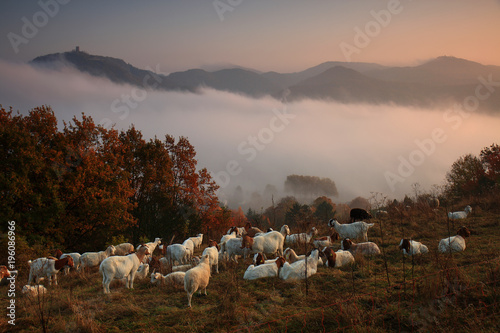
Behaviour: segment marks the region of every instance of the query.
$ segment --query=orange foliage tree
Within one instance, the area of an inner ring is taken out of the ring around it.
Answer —
[[[195,149],[184,136],[177,141],[168,134],[164,141],[155,138],[148,141],[143,138],[141,132],[132,127],[126,131],[109,130],[93,122],[92,118],[84,115],[79,119],[75,117],[59,131],[54,112],[47,106],[35,108],[25,116],[0,107],[0,166],[3,171],[0,175],[0,217],[4,220],[15,220],[18,231],[25,236],[30,244],[38,243],[77,251],[94,250],[101,248],[115,236],[121,235],[130,241],[138,242],[141,237],[153,238],[199,232],[204,228],[220,225],[224,219],[218,213],[217,186],[206,169],[196,170]]]

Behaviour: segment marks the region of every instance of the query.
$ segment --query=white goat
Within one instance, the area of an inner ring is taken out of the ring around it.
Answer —
[[[133,284],[139,267],[146,254],[149,254],[149,250],[147,246],[143,246],[135,253],[130,254],[126,256],[115,256],[104,259],[100,265],[99,271],[103,276],[103,288],[105,294],[110,293],[109,285],[113,279],[122,279],[126,278],[126,283],[125,285],[127,289],[133,289]]]
[[[339,239],[339,235],[334,229],[331,236],[325,236],[320,238],[316,238],[313,242],[314,247],[317,248],[321,248],[328,247],[333,245],[335,241]]]
[[[197,265],[189,264],[183,264],[185,265],[180,265],[172,266],[172,272],[185,272],[192,268],[196,266]]]
[[[190,250],[183,245],[181,244],[172,244],[167,246],[166,253],[166,257],[170,264],[173,265],[177,262],[180,264],[186,264],[188,263],[191,256]]]
[[[204,249],[202,256],[208,255],[210,263],[211,268],[215,266],[215,271],[217,274],[219,273],[218,268],[218,260],[219,256],[217,247],[216,246],[212,246]]]
[[[142,245],[145,246],[149,249],[148,250],[149,254],[144,257],[143,262],[144,263],[146,263],[150,256],[152,256],[154,251],[159,244],[161,244],[161,238],[155,238],[155,241],[153,242],[149,242],[145,244]],[[137,250],[139,249],[141,245],[137,245]]]
[[[66,257],[62,259],[50,259],[45,257],[43,258],[39,258],[33,261],[29,261],[30,269],[28,284],[31,284],[35,279],[35,283],[38,284],[41,278],[47,278],[49,282],[49,285],[51,285],[53,280],[55,285],[58,285],[57,278],[57,274],[63,267],[67,265],[71,267],[74,266],[72,257]]]
[[[74,269],[79,270],[80,264],[80,259],[81,255],[78,253],[75,252],[71,253],[66,253],[61,255],[60,258],[61,259],[62,259],[68,256],[71,256],[73,260],[74,265]],[[65,275],[69,274],[70,268],[67,264],[63,269]]]
[[[288,248],[284,250],[284,256],[288,262],[293,263],[300,260],[304,260],[306,256],[307,255],[297,255],[295,251],[293,249],[289,248]],[[323,265],[323,260],[320,256],[318,260],[318,265]]]
[[[438,247],[439,252],[443,253],[452,252],[457,252],[464,251],[466,247],[465,238],[470,236],[470,232],[467,227],[463,226],[457,231],[457,235],[440,240]]]
[[[80,270],[81,270],[87,267],[95,267],[99,266],[102,262],[104,260],[109,257],[114,255],[115,253],[115,247],[111,244],[105,251],[93,252],[86,252],[81,255],[80,260]]]
[[[188,307],[191,307],[191,302],[192,296],[198,289],[201,295],[202,289],[206,296],[206,289],[209,283],[211,266],[210,268],[210,260],[208,255],[203,255],[200,262],[197,266],[192,268],[185,273],[184,282],[184,288],[187,293]]]
[[[468,214],[470,214],[472,210],[471,206],[467,205],[464,209],[464,211],[450,212],[448,212],[448,218],[451,219],[464,219],[466,218]]]
[[[141,263],[136,273],[136,274],[135,278],[140,280],[146,278],[149,272],[149,264],[143,264]]]
[[[187,258],[189,261],[194,253],[195,245],[191,238],[187,239],[181,244],[184,246],[189,250],[188,258]]]
[[[375,243],[371,242],[366,242],[357,244],[348,238],[345,238],[341,243],[341,248],[342,250],[351,252],[354,255],[358,253],[360,253],[364,255],[370,255],[379,254],[381,253],[379,248]]]
[[[235,238],[237,237],[237,233],[238,232],[234,231],[229,234],[224,235],[222,236],[220,241],[219,246],[221,246],[221,244],[229,240],[230,239]]]
[[[420,242],[415,241],[407,239],[401,239],[399,246],[399,249],[402,250],[405,255],[416,255],[421,254],[428,253],[428,248]]]
[[[341,238],[353,238],[351,239],[363,238],[364,241],[368,241],[367,231],[370,227],[374,226],[374,223],[368,223],[361,221],[348,224],[342,224],[338,223],[338,221],[331,219],[328,224],[329,226],[334,228],[338,233]]]
[[[190,238],[193,242],[196,249],[197,248],[201,246],[203,239],[203,235],[204,234],[200,233],[195,237],[189,237],[189,240]]]
[[[325,265],[328,267],[333,267],[338,268],[354,264],[355,260],[353,255],[348,251],[339,250],[336,252],[330,247],[325,247],[321,252],[324,259]]]
[[[279,277],[284,280],[287,281],[301,280],[306,278],[306,264],[307,266],[307,278],[315,274],[316,275],[319,256],[319,251],[320,250],[316,249],[311,252],[311,255],[307,257],[307,259],[297,261],[291,264],[285,262],[279,273]]]
[[[115,255],[119,255],[122,256],[127,255],[134,252],[134,246],[130,243],[122,243],[120,244],[115,246]]]
[[[159,283],[167,285],[172,285],[178,287],[182,287],[184,286],[184,282],[185,272],[181,271],[177,272],[173,272],[163,276],[159,273],[152,272],[151,277],[151,283],[154,284],[159,284]]]
[[[286,261],[283,257],[278,257],[274,262],[265,264],[261,264],[256,266],[254,265],[250,265],[245,272],[243,278],[246,280],[253,280],[261,278],[272,277],[277,277],[280,269]]]
[[[314,227],[307,233],[303,233],[287,235],[285,239],[285,245],[298,245],[306,243],[306,244],[310,242],[313,236],[314,236],[318,233],[317,229]]]
[[[238,259],[237,261],[238,256],[242,256],[245,258],[248,254],[249,250],[245,248],[242,248],[242,238],[232,238],[221,244],[220,249],[219,256],[224,255],[224,253],[227,255],[227,259],[235,262],[238,263]]]
[[[39,294],[44,295],[47,291],[47,289],[42,285],[36,284],[38,285],[30,286],[32,285],[27,285],[23,286],[22,291],[20,291],[24,294],[27,294],[32,297],[38,297]]]
[[[251,253],[260,253],[282,256],[283,254],[283,249],[284,237],[282,233],[276,231],[272,231],[259,236],[253,238],[245,235],[242,239],[242,243],[241,248],[249,248],[251,251]]]

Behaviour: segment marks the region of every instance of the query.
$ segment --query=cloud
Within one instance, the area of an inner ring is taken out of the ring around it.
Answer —
[[[248,195],[257,190],[260,194],[268,183],[282,190],[287,175],[294,174],[328,177],[335,181],[340,195],[336,200],[342,202],[349,201],[359,195],[369,198],[371,192],[381,192],[392,198],[400,198],[411,191],[411,184],[417,182],[427,191],[434,184],[441,184],[452,163],[467,152],[477,155],[482,148],[498,141],[500,118],[479,114],[460,115],[452,109],[428,110],[386,105],[360,105],[308,100],[283,105],[272,98],[255,99],[225,92],[206,90],[201,94],[173,92],[144,91],[128,85],[119,85],[68,69],[53,71],[35,68],[28,65],[0,62],[0,105],[11,107],[25,114],[33,107],[46,104],[52,107],[60,121],[70,121],[73,116],[80,117],[82,112],[93,117],[95,122],[105,124],[114,123],[118,129],[127,129],[132,123],[148,138],[156,136],[161,139],[166,134],[188,137],[197,152],[198,166],[208,168],[223,186],[220,198],[229,198],[238,184]]]

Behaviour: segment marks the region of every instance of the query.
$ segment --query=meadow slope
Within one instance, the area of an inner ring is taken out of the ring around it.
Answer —
[[[16,304],[16,331],[23,332],[43,331],[44,327],[50,332],[298,332],[375,332],[398,331],[435,332],[500,332],[499,308],[500,262],[500,215],[498,207],[482,207],[478,203],[467,220],[456,222],[448,221],[444,209],[437,211],[415,209],[383,220],[373,219],[376,225],[368,231],[369,239],[379,245],[384,254],[374,257],[356,257],[356,263],[352,268],[334,269],[322,267],[307,282],[287,283],[277,278],[243,281],[243,274],[251,259],[240,260],[239,264],[221,264],[220,273],[211,277],[207,296],[194,296],[192,309],[187,308],[185,290],[167,286],[152,286],[148,279],[136,281],[134,290],[127,290],[118,282],[112,282],[110,295],[103,295],[101,275],[95,270],[86,275],[73,273],[69,276],[60,275],[60,284],[56,287],[49,287],[49,294],[44,299],[32,299],[21,295],[20,290],[29,277],[26,267],[21,267],[29,254],[34,255],[33,249],[25,249],[17,257],[20,273],[17,283]],[[460,225],[467,225],[472,232],[464,252],[452,254],[437,254],[438,239],[447,237],[449,231],[453,235]],[[418,257],[403,257],[397,246],[403,235],[422,242],[429,246],[429,253]],[[2,317],[0,331],[8,331],[12,329]],[[321,234],[328,234],[327,221],[318,227]],[[2,298],[1,307],[6,309],[7,301]],[[200,254],[206,243],[205,239],[201,250],[195,252]],[[6,287],[2,287],[2,294],[6,293]]]

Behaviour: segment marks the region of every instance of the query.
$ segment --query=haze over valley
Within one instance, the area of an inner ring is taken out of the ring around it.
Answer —
[[[444,56],[415,67],[386,67],[375,64],[350,64],[353,68],[372,73],[370,77],[336,63],[326,63],[299,73],[287,74],[253,72],[240,70],[211,81],[198,81],[197,77],[187,80],[192,71],[167,75],[149,70],[141,70],[114,59],[110,62],[121,66],[106,65],[102,57],[93,56],[94,63],[77,66],[67,61],[59,62],[37,60],[30,64],[16,64],[0,61],[0,72],[5,74],[0,82],[1,98],[4,107],[12,105],[23,114],[42,102],[51,106],[59,120],[69,122],[75,116],[85,113],[104,126],[125,129],[133,125],[150,138],[167,134],[187,137],[197,150],[198,167],[207,167],[220,186],[219,198],[229,206],[259,209],[271,205],[270,198],[264,195],[265,186],[272,185],[278,191],[277,198],[293,194],[284,192],[284,181],[288,175],[295,174],[331,178],[336,184],[339,194],[334,201],[347,202],[358,196],[369,197],[372,192],[379,192],[391,198],[399,198],[411,192],[411,184],[418,183],[426,190],[443,182],[446,173],[457,158],[468,153],[476,154],[485,146],[497,141],[500,124],[498,113],[498,67],[482,65],[461,59]],[[409,85],[419,80],[422,88],[439,86],[448,91],[449,100],[438,94],[429,97],[425,106],[405,100],[371,100],[365,96],[383,96],[354,89],[356,85],[377,87],[374,81],[394,83],[396,79]],[[475,88],[482,85],[478,77],[491,81],[489,86],[482,86],[481,93],[492,91],[490,97],[476,107],[458,102],[475,95]],[[282,83],[274,85],[275,89],[265,94],[270,84],[257,94],[252,89],[263,89],[256,80]],[[220,72],[196,71],[212,78]],[[441,75],[426,76],[430,69],[441,71]],[[97,77],[93,71],[97,63],[102,69]],[[144,87],[145,77],[151,85],[158,81],[158,86]],[[236,189],[245,195],[235,200]],[[335,93],[343,90],[350,94],[341,96]],[[333,94],[324,91],[329,85]],[[458,76],[456,68],[463,68]],[[316,84],[326,77],[324,84]],[[464,64],[474,69],[464,69]]]

